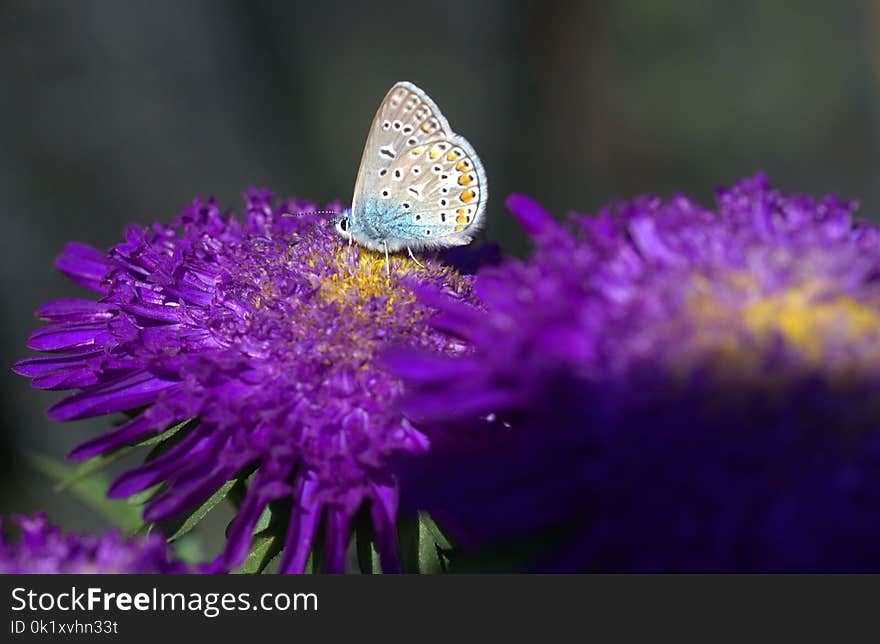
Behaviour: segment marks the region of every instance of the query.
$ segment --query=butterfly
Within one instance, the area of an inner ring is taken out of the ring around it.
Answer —
[[[470,143],[463,137],[453,132],[439,108],[425,92],[410,82],[398,82],[390,90],[380,104],[368,134],[356,181],[351,208],[341,214],[335,222],[335,230],[350,241],[371,250],[388,253],[406,250],[414,260],[413,251],[438,249],[468,244],[483,225],[488,194],[486,177],[482,163]]]

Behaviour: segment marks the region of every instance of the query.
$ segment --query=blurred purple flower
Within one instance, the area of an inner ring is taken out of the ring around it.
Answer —
[[[16,517],[19,535],[17,540],[3,539],[0,534],[0,574],[175,574],[188,572],[187,567],[181,563],[171,559],[167,545],[162,538],[154,533],[143,538],[124,539],[117,531],[96,535],[65,533],[58,527],[50,524],[44,514]]]
[[[98,300],[59,300],[39,308],[38,316],[50,323],[30,336],[28,347],[53,354],[17,362],[15,372],[32,378],[35,388],[80,390],[50,407],[50,418],[71,420],[137,409],[125,425],[76,447],[70,458],[83,460],[141,440],[184,420],[197,419],[191,431],[160,456],[119,476],[110,488],[110,497],[127,497],[164,482],[165,487],[145,504],[144,519],[153,523],[197,506],[233,477],[249,477],[248,492],[228,532],[227,545],[214,564],[225,571],[244,561],[257,520],[271,501],[288,498],[294,501],[280,571],[299,572],[304,568],[322,517],[326,513],[327,571],[343,571],[352,515],[367,501],[384,571],[398,570],[396,547],[397,485],[385,463],[395,452],[424,453],[429,443],[394,407],[403,386],[373,360],[389,342],[441,352],[456,352],[462,347],[422,323],[429,311],[410,290],[420,282],[462,299],[469,296],[471,280],[429,258],[422,269],[410,260],[394,255],[389,278],[382,257],[342,242],[312,204],[296,201],[274,203],[269,192],[251,190],[246,194],[247,210],[243,220],[222,215],[213,201],[195,201],[171,226],[129,227],[125,241],[104,253],[82,244],[70,244],[56,262],[59,269],[76,282],[102,295]]]
[[[473,351],[455,358],[399,350],[387,362],[408,384],[406,408],[413,419],[451,426],[431,434],[432,457],[407,471],[404,500],[427,509],[464,544],[476,548],[549,535],[560,540],[530,564],[544,570],[658,571],[779,570],[880,570],[880,229],[851,220],[855,204],[780,193],[760,174],[719,192],[716,210],[707,210],[680,196],[667,201],[648,197],[606,208],[596,217],[573,216],[567,229],[527,197],[511,196],[507,205],[533,239],[536,249],[528,261],[509,260],[478,274],[476,290],[485,310],[429,294],[429,302],[441,310],[436,324],[473,344]]]

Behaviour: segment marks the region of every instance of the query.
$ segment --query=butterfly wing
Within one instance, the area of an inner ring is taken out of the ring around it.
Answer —
[[[393,213],[385,223],[388,233],[396,242],[392,246],[407,246],[413,249],[462,245],[470,242],[483,223],[488,191],[485,173],[481,162],[469,142],[463,137],[454,134],[448,138],[442,138],[408,148],[395,158],[388,167],[380,169],[373,199],[390,201],[387,211]]]
[[[452,131],[436,104],[421,89],[408,82],[398,82],[388,92],[379,107],[369,131],[355,185],[352,207],[355,211],[369,199],[374,198],[381,171],[387,168],[409,148],[439,139],[451,137]]]

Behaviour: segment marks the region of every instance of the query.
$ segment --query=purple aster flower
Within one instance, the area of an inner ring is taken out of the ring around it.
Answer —
[[[117,531],[96,535],[65,533],[57,526],[51,525],[44,514],[16,517],[19,535],[17,540],[0,538],[0,574],[175,574],[188,572],[186,566],[171,559],[167,545],[159,535],[152,534],[140,539],[134,538],[126,540]]]
[[[475,548],[505,544],[536,569],[618,571],[880,570],[880,228],[853,221],[854,203],[781,193],[759,175],[718,193],[717,206],[710,211],[679,195],[667,201],[650,197],[607,207],[596,217],[573,216],[567,226],[557,223],[539,206],[523,196],[510,197],[508,206],[536,244],[529,261],[508,260],[478,274],[475,289],[484,309],[429,294],[430,303],[441,310],[436,324],[472,344],[471,352],[455,357],[396,351],[387,361],[409,386],[406,408],[415,420],[450,426],[432,433],[432,458],[408,470],[405,501],[427,508],[462,543]]]
[[[246,194],[247,210],[243,219],[222,215],[213,201],[195,201],[171,226],[129,227],[124,242],[104,253],[83,244],[70,244],[56,261],[59,269],[76,282],[99,294],[100,298],[54,301],[40,308],[37,315],[49,323],[29,337],[28,347],[51,354],[19,361],[14,368],[41,389],[79,389],[50,408],[50,418],[72,420],[126,411],[132,415],[123,425],[75,448],[70,457],[79,461],[137,443],[189,418],[191,422],[173,437],[166,452],[116,478],[108,495],[126,497],[161,486],[145,505],[144,520],[156,523],[199,505],[233,479],[248,487],[227,536],[227,545],[214,564],[224,571],[242,564],[258,521],[271,502],[291,501],[281,572],[302,572],[320,525],[326,527],[326,570],[342,572],[353,517],[366,503],[384,571],[398,571],[396,536],[398,488],[386,462],[396,453],[422,454],[427,448],[426,437],[395,409],[403,385],[376,363],[377,353],[391,343],[440,352],[457,352],[462,346],[423,323],[430,310],[415,297],[412,288],[424,283],[455,297],[468,298],[471,281],[428,257],[423,268],[411,260],[394,255],[388,277],[383,257],[352,246],[337,237],[313,204],[297,201],[274,203],[269,192],[251,190]]]

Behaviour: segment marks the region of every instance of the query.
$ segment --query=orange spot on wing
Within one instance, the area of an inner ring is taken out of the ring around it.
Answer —
[[[460,157],[453,152],[449,152],[445,158],[449,161],[455,161]]]
[[[467,216],[463,215],[458,215],[456,218],[456,223],[461,224],[466,224],[468,220]]]
[[[464,231],[464,226],[458,225],[457,225],[454,230],[454,232],[461,232],[463,229]]]
[[[466,190],[461,193],[460,198],[463,202],[468,203],[474,199],[475,195],[474,190]]]
[[[433,146],[430,150],[429,155],[432,160],[436,159],[440,156],[441,152],[439,148],[437,146]]]
[[[466,186],[470,184],[472,180],[471,179],[468,175],[464,174],[463,174],[459,176],[458,180],[458,184],[464,186]]]
[[[431,127],[430,123],[424,123],[421,127],[421,129],[425,132],[429,132],[431,128]]]

